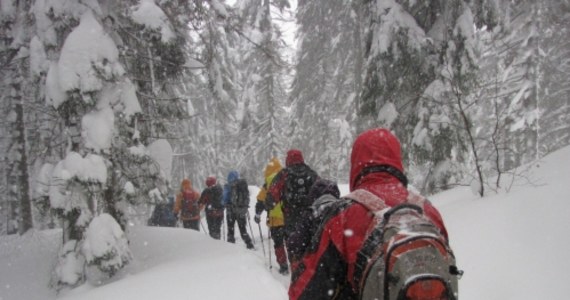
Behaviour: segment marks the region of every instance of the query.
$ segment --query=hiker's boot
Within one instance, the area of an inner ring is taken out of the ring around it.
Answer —
[[[287,265],[288,264],[282,264],[282,266],[281,264],[278,272],[281,273],[279,274],[285,275],[289,274],[289,269]]]

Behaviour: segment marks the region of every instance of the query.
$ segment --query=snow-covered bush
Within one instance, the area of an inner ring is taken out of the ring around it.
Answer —
[[[94,218],[89,225],[85,233],[85,237],[82,246],[82,252],[89,267],[94,268],[101,272],[93,272],[93,270],[88,270],[87,275],[87,279],[91,282],[100,282],[112,276],[129,262],[132,256],[128,246],[128,241],[123,231],[115,219],[108,214],[104,213]]]
[[[85,260],[83,255],[78,252],[78,240],[68,240],[63,246],[60,251],[58,260],[54,271],[54,275],[52,285],[59,287],[65,286],[74,287],[83,282],[84,278],[84,270]]]

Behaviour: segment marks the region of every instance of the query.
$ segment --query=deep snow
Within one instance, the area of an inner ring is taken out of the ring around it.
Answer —
[[[570,222],[570,146],[532,165],[527,176],[517,178],[509,192],[477,198],[467,186],[433,196],[431,200],[441,211],[449,231],[452,246],[455,250],[459,267],[466,271],[460,282],[460,299],[568,299],[570,294],[569,276]],[[95,286],[88,283],[74,290],[63,292],[58,296],[48,287],[50,274],[61,239],[61,231],[55,230],[29,233],[23,236],[0,236],[0,300],[23,299],[207,299],[287,299],[288,278],[270,270],[259,243],[259,232],[256,224],[252,223],[256,241],[256,251],[246,250],[241,240],[235,245],[210,239],[205,234],[179,228],[132,227],[129,231],[130,245],[134,260],[116,279],[101,286]],[[251,187],[253,205],[257,188]],[[340,188],[345,194],[348,188],[344,185]],[[262,226],[265,235],[267,229]]]

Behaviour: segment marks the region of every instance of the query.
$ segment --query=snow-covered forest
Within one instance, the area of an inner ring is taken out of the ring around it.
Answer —
[[[230,170],[239,170],[252,186],[263,184],[263,167],[273,155],[283,159],[287,148],[302,149],[306,162],[325,178],[347,183],[350,151],[354,138],[365,129],[382,126],[390,129],[400,138],[408,177],[416,189],[427,195],[467,185],[481,197],[498,192],[509,192],[513,185],[501,178],[528,179],[525,166],[570,143],[570,0],[297,0],[0,0],[0,155],[0,235],[24,234],[31,230],[61,229],[63,237],[53,236],[60,245],[51,280],[53,290],[67,289],[113,277],[134,259],[125,232],[132,225],[146,224],[154,205],[175,192],[183,178],[189,178],[200,191],[207,176],[214,175],[222,182]]]

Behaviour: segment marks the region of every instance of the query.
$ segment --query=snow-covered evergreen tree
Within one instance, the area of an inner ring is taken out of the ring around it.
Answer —
[[[360,129],[375,126],[385,126],[394,130],[402,142],[404,158],[408,164],[414,184],[428,192],[440,189],[459,181],[463,172],[461,167],[471,156],[467,146],[472,144],[468,137],[473,129],[470,118],[461,114],[462,108],[469,108],[475,99],[468,97],[476,82],[476,46],[473,36],[474,24],[492,25],[494,18],[493,6],[485,1],[479,1],[470,5],[465,0],[420,2],[404,1],[369,1],[370,27],[367,43],[367,73],[359,110]],[[460,165],[451,165],[452,161],[458,161]],[[477,17],[473,16],[472,10],[477,10]]]
[[[133,3],[101,1],[90,1],[83,3],[44,0],[35,2],[31,10],[36,22],[35,35],[32,39],[32,73],[40,78],[39,83],[44,85],[45,94],[38,93],[52,107],[56,109],[68,140],[68,147],[63,159],[53,165],[46,164],[38,177],[38,184],[48,181],[49,188],[36,188],[38,198],[48,197],[51,207],[64,222],[64,244],[56,270],[76,270],[77,277],[57,271],[53,282],[59,287],[74,286],[93,276],[101,280],[101,275],[112,276],[129,261],[128,247],[117,256],[112,245],[107,252],[87,255],[85,242],[106,240],[97,236],[99,230],[86,231],[94,220],[118,227],[121,232],[126,229],[129,218],[135,223],[147,220],[135,220],[131,217],[139,205],[155,200],[166,192],[166,185],[170,175],[160,169],[165,165],[156,163],[158,156],[144,146],[159,135],[161,126],[138,124],[145,119],[139,101],[140,95],[152,102],[169,93],[165,80],[175,76],[179,61],[174,66],[166,58],[177,59],[175,48],[181,46],[173,41],[182,34],[176,34],[163,11],[152,1],[137,1]],[[159,105],[146,105],[152,111],[145,114],[157,118],[169,113],[159,109],[176,108],[175,101]],[[97,275],[86,270],[84,264],[93,265],[103,273]],[[42,79],[40,66],[46,66],[46,79]],[[142,57],[129,49],[145,50]],[[112,217],[112,223],[108,217],[99,218],[102,213]],[[129,35],[132,39],[123,39],[121,34]],[[150,81],[136,76],[149,76]],[[153,59],[162,62],[154,64]],[[142,40],[144,45],[136,44]]]
[[[238,119],[240,123],[239,146],[241,158],[234,167],[241,170],[252,180],[262,178],[262,167],[272,157],[276,157],[285,152],[285,141],[283,135],[286,113],[284,109],[287,93],[285,85],[286,79],[287,63],[282,57],[283,49],[288,46],[282,41],[281,30],[273,21],[273,14],[281,14],[286,13],[289,6],[288,0],[275,3],[265,0],[243,1],[237,8],[241,16],[239,28],[235,28],[241,36],[240,48],[241,58],[239,63],[244,71],[239,73],[238,79],[241,87],[238,99]]]
[[[354,133],[353,126],[349,125],[354,119],[357,96],[359,92],[362,73],[362,29],[361,24],[363,11],[359,1],[298,1],[298,25],[299,45],[295,76],[291,94],[292,117],[291,130],[293,137],[291,147],[298,148],[304,151],[306,160],[322,177],[345,181],[349,167],[348,155]]]
[[[31,184],[31,177],[30,172],[31,160],[29,154],[30,147],[28,134],[30,134],[31,122],[37,114],[32,111],[34,104],[33,93],[34,89],[32,80],[29,75],[30,53],[30,34],[32,23],[29,13],[32,1],[3,1],[0,10],[0,35],[2,42],[0,46],[1,77],[0,84],[0,100],[3,114],[8,117],[3,120],[2,165],[5,181],[3,181],[2,211],[6,216],[3,232],[12,233],[18,231],[22,234],[33,227]]]

